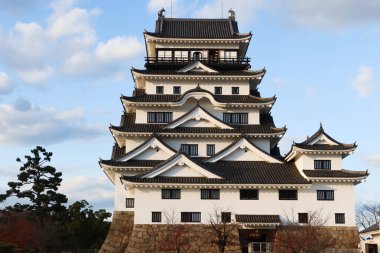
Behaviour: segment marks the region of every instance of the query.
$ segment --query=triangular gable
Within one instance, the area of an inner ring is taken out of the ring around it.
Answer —
[[[311,141],[307,143],[307,145],[322,144],[333,145],[337,145],[341,144],[337,142],[329,136],[323,133],[321,134]]]
[[[215,127],[223,129],[233,129],[233,128],[227,125],[206,111],[201,107],[200,106],[196,106],[193,110],[174,121],[165,127],[165,129],[173,129],[177,127]]]
[[[245,137],[240,139],[213,156],[209,158],[206,162],[210,162],[212,163],[220,160],[239,161],[263,161],[273,163],[283,163],[280,161],[273,157],[249,141]]]
[[[198,164],[194,162],[185,155],[183,154],[178,154],[168,160],[164,163],[159,165],[152,171],[140,177],[143,178],[153,178],[158,176],[171,177],[199,177],[212,178],[216,178],[220,179],[221,177],[210,172],[202,167]]]
[[[152,138],[148,140],[139,146],[129,152],[121,158],[116,161],[127,161],[131,159],[142,160],[164,160],[169,158],[175,154],[175,151],[163,143],[158,139],[156,137],[152,137]]]
[[[180,69],[176,72],[183,72],[181,73],[192,72],[205,72],[211,73],[215,73],[219,72],[213,69],[208,67],[200,62],[201,61],[197,61],[192,64],[188,65],[183,68]]]

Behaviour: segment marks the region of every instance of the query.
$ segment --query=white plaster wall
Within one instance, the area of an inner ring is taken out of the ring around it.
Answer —
[[[264,161],[266,160],[262,158],[264,157],[259,156],[255,153],[250,150],[245,151],[245,150],[239,148],[227,156],[222,159],[222,160],[229,161]]]
[[[147,149],[135,157],[134,158],[134,159],[139,160],[165,160],[171,157],[171,155],[158,148],[157,149],[149,148]]]
[[[144,138],[144,137],[135,138],[129,137],[125,140],[125,152],[127,153],[143,143],[148,139],[148,137]]]
[[[118,211],[131,211],[135,209],[133,208],[126,208],[126,198],[134,198],[135,196],[135,189],[132,189],[127,191],[122,184],[120,179],[121,175],[122,174],[116,173],[115,172],[114,185],[115,189],[114,200],[115,210]]]
[[[160,176],[171,177],[202,177],[203,175],[199,173],[187,166],[174,166],[169,170],[161,174],[160,175]]]
[[[355,226],[355,207],[354,188],[352,184],[337,184],[329,185],[315,184],[309,189],[300,189],[298,192],[298,200],[278,200],[278,189],[259,189],[259,200],[240,200],[239,189],[221,189],[220,194],[220,200],[200,200],[200,189],[181,189],[181,199],[161,199],[161,189],[157,188],[135,188],[135,224],[151,224],[151,211],[169,212],[174,210],[180,214],[180,212],[201,212],[202,216],[202,222],[207,222],[208,215],[211,214],[216,207],[230,210],[234,214],[254,214],[258,215],[267,214],[279,215],[284,217],[286,213],[289,217],[293,211],[296,215],[295,219],[298,220],[298,212],[311,212],[317,210],[321,210],[323,217],[327,218],[327,226]],[[335,190],[335,201],[317,201],[316,189],[331,189]],[[345,213],[346,224],[335,224],[335,213]]]
[[[249,140],[252,142],[258,147],[268,153],[270,153],[270,140],[268,139],[260,139],[254,138]]]
[[[341,155],[301,155],[296,161],[295,163],[298,169],[302,170],[304,169],[309,170],[314,169],[314,160],[331,160],[331,169],[334,170],[338,170],[342,169],[342,160]]]

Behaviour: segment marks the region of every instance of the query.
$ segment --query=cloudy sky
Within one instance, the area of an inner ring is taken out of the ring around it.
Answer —
[[[5,191],[7,182],[14,180],[20,166],[14,159],[26,155],[35,145],[41,145],[54,153],[52,164],[63,173],[63,184],[61,190],[72,201],[86,199],[96,208],[113,209],[112,184],[97,165],[99,157],[109,159],[114,140],[108,130],[109,123],[118,125],[122,109],[120,94],[130,95],[134,85],[130,73],[130,67],[143,68],[145,48],[142,34],[144,30],[153,31],[158,10],[164,5],[168,17],[196,17],[215,18],[226,17],[230,8],[235,10],[241,32],[254,32],[248,53],[254,69],[265,67],[268,71],[259,89],[265,98],[276,94],[278,99],[272,111],[277,126],[288,126],[288,132],[280,143],[282,153],[288,153],[292,141],[301,141],[316,131],[321,121],[326,131],[339,141],[351,143],[356,141],[359,146],[354,155],[344,160],[344,169],[369,170],[371,174],[366,183],[357,186],[357,202],[379,201],[380,161],[380,149],[378,129],[380,122],[380,27],[380,1],[372,0],[288,0],[223,0],[185,0],[172,0],[172,9],[170,0],[131,1],[117,0],[0,0],[0,154],[2,162],[0,168],[0,192]]]

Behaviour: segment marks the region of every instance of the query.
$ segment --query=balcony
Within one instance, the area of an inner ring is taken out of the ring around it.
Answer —
[[[250,68],[250,58],[246,57],[242,58],[206,58],[192,57],[188,58],[182,57],[145,57],[146,62],[145,67],[148,68],[153,68],[162,69],[160,68],[171,69],[169,68],[177,69],[192,63],[198,61],[207,65],[211,67],[226,69],[246,69]]]

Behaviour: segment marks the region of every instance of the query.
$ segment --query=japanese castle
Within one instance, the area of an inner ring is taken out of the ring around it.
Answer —
[[[276,96],[262,96],[258,89],[266,73],[266,69],[251,69],[251,62],[246,53],[252,37],[252,33],[240,33],[233,10],[227,19],[202,19],[166,18],[161,10],[158,16],[154,32],[145,31],[146,55],[145,69],[131,69],[135,88],[132,96],[120,96],[124,112],[119,126],[111,125],[110,130],[115,140],[111,159],[99,161],[102,169],[114,185],[115,210],[111,229],[100,252],[154,252],[148,250],[150,229],[165,225],[165,213],[176,213],[177,223],[201,226],[208,223],[208,217],[217,209],[224,210],[222,214],[223,222],[235,222],[239,227],[240,243],[236,252],[247,252],[249,242],[269,242],[268,233],[275,230],[290,212],[298,224],[307,223],[311,211],[320,210],[326,219],[325,225],[335,231],[348,231],[353,234],[347,241],[358,240],[355,224],[355,201],[354,186],[365,181],[368,171],[351,171],[342,168],[342,160],[355,151],[357,144],[346,144],[333,139],[320,124],[318,130],[303,142],[293,144],[285,156],[281,156],[278,144],[286,131],[286,127],[277,127],[270,112],[276,101]],[[350,247],[341,242],[340,248]]]

